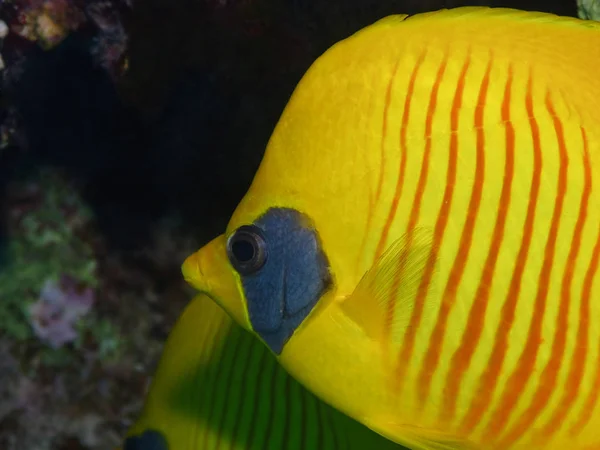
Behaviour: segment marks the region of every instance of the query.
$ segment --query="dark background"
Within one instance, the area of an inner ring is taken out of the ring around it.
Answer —
[[[63,167],[84,183],[86,199],[96,212],[100,228],[115,246],[130,248],[142,245],[152,222],[163,215],[178,211],[187,225],[203,230],[203,237],[219,234],[251,181],[272,130],[293,89],[309,65],[332,44],[384,16],[395,13],[415,13],[447,7],[470,5],[501,6],[552,12],[563,15],[576,15],[576,0],[454,1],[426,0],[326,0],[234,1],[220,9],[203,0],[145,0],[134,3],[134,12],[126,24],[130,37],[128,72],[116,85],[101,68],[94,67],[89,51],[91,37],[75,32],[52,51],[35,50],[27,57],[23,73],[4,98],[17,108],[28,144],[27,151],[6,151],[0,154],[0,193],[12,175],[43,164]]]

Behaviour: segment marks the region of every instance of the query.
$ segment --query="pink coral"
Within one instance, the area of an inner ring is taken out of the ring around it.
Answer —
[[[58,283],[49,280],[44,284],[37,302],[31,305],[29,310],[32,328],[37,337],[55,349],[75,340],[78,335],[74,327],[78,320],[89,312],[94,301],[94,293],[91,288],[79,289],[74,279],[63,275]]]

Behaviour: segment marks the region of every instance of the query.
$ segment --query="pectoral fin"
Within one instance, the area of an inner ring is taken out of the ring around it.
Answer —
[[[342,302],[341,308],[345,315],[361,328],[370,339],[379,341],[390,339],[394,342],[400,342],[409,324],[417,301],[423,302],[425,315],[431,309],[429,300],[435,286],[435,252],[433,252],[433,232],[428,228],[418,228],[396,239],[387,250],[376,260],[374,264],[364,275],[352,294]],[[429,278],[424,282],[424,276]]]

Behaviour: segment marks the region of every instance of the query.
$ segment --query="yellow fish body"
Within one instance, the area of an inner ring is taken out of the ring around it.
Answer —
[[[385,439],[320,401],[286,373],[262,344],[249,333],[236,325],[224,311],[206,296],[198,295],[187,307],[171,332],[141,415],[129,432],[122,450],[363,450],[367,449],[390,450],[402,450],[399,446]]]
[[[389,16],[332,47],[314,63],[296,88],[269,142],[264,158],[249,191],[232,216],[226,232],[188,259],[182,268],[188,281],[223,306],[237,322],[260,337],[293,376],[322,399],[390,439],[416,449],[599,449],[600,445],[600,279],[598,272],[600,245],[600,23],[507,9],[460,8],[412,16]]]

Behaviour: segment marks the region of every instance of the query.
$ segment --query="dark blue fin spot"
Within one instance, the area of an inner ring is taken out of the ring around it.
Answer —
[[[141,435],[131,436],[125,440],[123,450],[169,450],[169,448],[165,437],[161,432],[154,430],[146,430]]]

